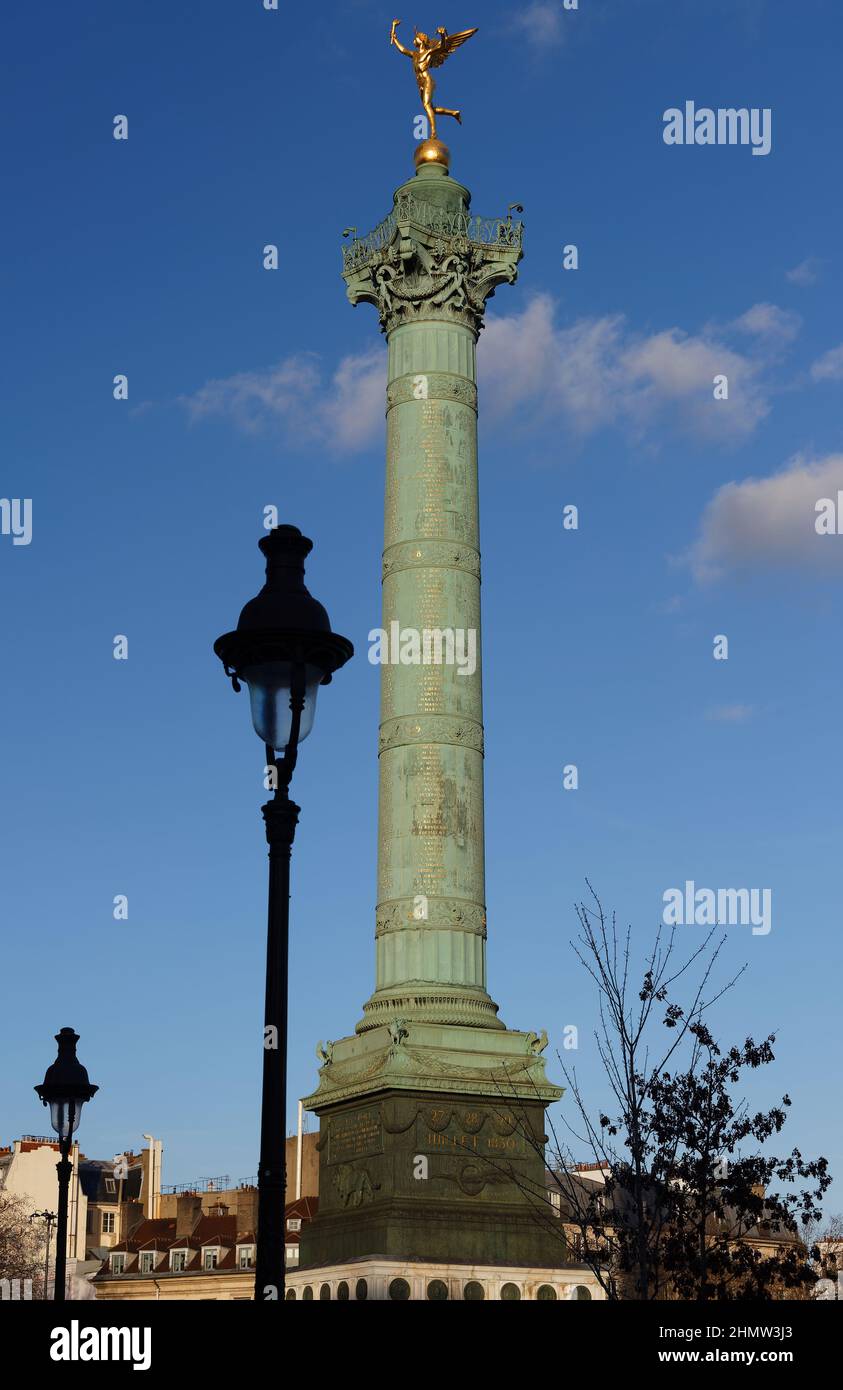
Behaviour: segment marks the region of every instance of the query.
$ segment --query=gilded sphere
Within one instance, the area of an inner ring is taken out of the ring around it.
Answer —
[[[418,144],[414,153],[414,159],[417,170],[423,165],[433,163],[441,165],[448,171],[450,160],[450,152],[447,146],[437,139],[427,139]]]

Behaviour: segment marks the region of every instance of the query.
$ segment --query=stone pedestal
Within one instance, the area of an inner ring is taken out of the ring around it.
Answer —
[[[533,1052],[534,1035],[475,1028],[409,1023],[398,1029],[380,1028],[334,1044],[330,1062],[321,1070],[319,1091],[305,1102],[320,1115],[319,1213],[315,1222],[302,1233],[301,1265],[328,1265],[359,1256],[542,1265],[565,1262],[564,1241],[536,1216],[544,1201],[544,1105],[560,1093],[545,1080],[542,1060]]]

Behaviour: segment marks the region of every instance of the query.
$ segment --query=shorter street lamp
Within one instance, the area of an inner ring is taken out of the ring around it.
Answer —
[[[45,1258],[43,1299],[48,1300],[49,1264],[51,1229],[57,1218],[57,1214],[47,1209],[43,1211],[32,1213],[29,1218],[30,1223],[37,1219],[43,1220],[46,1227],[46,1237]]]
[[[49,1104],[52,1127],[58,1136],[61,1158],[57,1165],[59,1189],[54,1286],[54,1301],[66,1302],[66,1262],[69,1184],[72,1166],[69,1158],[73,1135],[78,1127],[83,1104],[92,1099],[99,1088],[89,1082],[87,1071],[77,1058],[76,1047],[79,1037],[71,1027],[65,1027],[55,1036],[58,1047],[57,1059],[47,1070],[42,1084],[34,1088],[45,1106]]]
[[[295,526],[281,525],[258,542],[266,562],[266,582],[259,594],[243,607],[236,630],[219,638],[213,646],[236,692],[248,685],[254,729],[265,745],[266,765],[273,773],[274,798],[262,807],[269,850],[269,882],[265,1013],[255,1289],[255,1300],[284,1296],[285,1258],[285,1151],[290,868],[291,852],[300,808],[289,798],[289,787],[297,759],[298,745],[312,729],[318,690],[354,655],[351,642],[331,631],[327,610],[310,595],[304,583],[304,562],[313,545]]]

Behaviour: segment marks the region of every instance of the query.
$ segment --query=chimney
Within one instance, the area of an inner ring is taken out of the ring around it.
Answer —
[[[142,1181],[142,1192],[145,1215],[149,1218],[156,1218],[160,1215],[161,1177],[163,1143],[145,1132],[143,1136],[148,1142],[148,1148],[141,1151]]]
[[[122,1219],[125,1223],[125,1234],[124,1238],[131,1238],[134,1232],[145,1218],[143,1205],[140,1201],[130,1200],[123,1204],[123,1215]]]
[[[176,1236],[189,1235],[193,1230],[202,1213],[202,1200],[200,1194],[186,1194],[178,1196],[176,1214]]]
[[[256,1230],[257,1220],[258,1193],[255,1187],[237,1189],[236,1202],[237,1230],[242,1231]]]

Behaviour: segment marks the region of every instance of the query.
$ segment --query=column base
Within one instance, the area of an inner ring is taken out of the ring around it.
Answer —
[[[542,1267],[498,1264],[490,1265],[450,1262],[398,1262],[381,1257],[296,1270],[288,1269],[286,1277],[287,1299],[291,1301],[402,1301],[552,1301],[605,1300],[605,1293],[589,1268],[573,1264]]]
[[[403,1022],[475,1027],[506,1031],[506,1025],[497,1016],[499,1007],[486,992],[462,990],[450,992],[434,989],[424,982],[404,984],[398,989],[374,993],[364,1006],[363,1017],[355,1027],[356,1033],[361,1034],[388,1024],[392,1020],[399,1019]]]
[[[301,1267],[367,1257],[541,1265],[563,1260],[560,1229],[552,1236],[548,1230],[550,1210],[545,1191],[544,1108],[563,1093],[546,1078],[535,1034],[411,1022],[403,1027],[395,1024],[328,1045],[318,1090],[303,1103],[320,1116],[319,1213],[302,1234]]]

